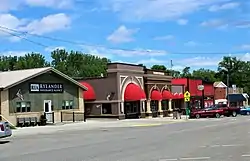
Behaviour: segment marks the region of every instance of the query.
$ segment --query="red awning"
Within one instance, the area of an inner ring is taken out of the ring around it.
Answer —
[[[144,92],[141,87],[140,87],[137,85],[133,83],[129,83],[131,84],[128,84],[125,90],[124,96],[124,100],[127,101],[138,101],[142,99],[146,99],[146,96]]]
[[[162,100],[162,95],[161,94],[158,90],[155,90],[151,91],[150,99],[152,100],[156,100],[157,101]]]
[[[179,99],[184,99],[184,97],[183,93],[179,93]]]
[[[167,90],[163,90],[162,94],[162,98],[163,100],[167,100],[172,99],[173,96],[172,96],[171,92]]]
[[[88,101],[93,100],[97,99],[96,98],[95,92],[92,86],[89,84],[85,82],[80,82],[81,84],[88,88],[88,90],[83,92],[83,96],[84,100]]]
[[[173,95],[172,93],[172,99],[179,99],[179,94],[178,93],[174,93]]]

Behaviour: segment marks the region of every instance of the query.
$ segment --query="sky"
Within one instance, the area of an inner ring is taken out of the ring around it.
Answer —
[[[222,60],[223,56],[236,56],[240,59],[246,61],[250,60],[250,30],[250,1],[244,0],[1,0],[0,11],[0,55],[23,55],[29,52],[40,52],[49,60],[51,51],[58,48],[62,48],[68,50],[76,50],[102,57],[106,57],[115,62],[120,62],[138,64],[142,63],[149,67],[155,64],[162,64],[170,69],[172,60],[174,70],[181,70],[188,65],[193,70],[201,68],[206,68],[216,70],[218,62]]]

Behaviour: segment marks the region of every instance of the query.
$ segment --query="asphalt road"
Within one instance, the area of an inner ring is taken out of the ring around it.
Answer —
[[[3,142],[0,146],[0,161],[179,161],[250,161],[250,117],[244,117],[212,119],[198,121],[192,121],[175,123],[149,127],[112,128],[89,130],[78,130],[30,136],[20,136],[12,137],[8,143]]]

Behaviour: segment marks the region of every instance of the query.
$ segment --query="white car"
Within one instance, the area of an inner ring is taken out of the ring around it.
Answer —
[[[10,124],[7,122],[0,122],[0,138],[4,138],[9,137],[12,135],[12,131],[10,127]]]

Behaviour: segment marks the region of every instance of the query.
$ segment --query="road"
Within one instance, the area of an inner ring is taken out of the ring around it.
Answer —
[[[65,161],[179,161],[250,161],[250,117],[239,117],[233,118],[207,119],[198,121],[191,121],[174,123],[148,127],[126,127],[86,130],[78,130],[28,136],[16,136],[11,138],[10,142],[0,145],[0,160],[3,161]]]

